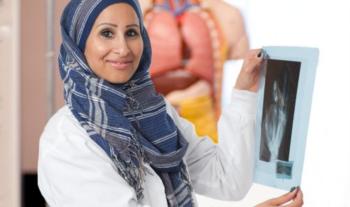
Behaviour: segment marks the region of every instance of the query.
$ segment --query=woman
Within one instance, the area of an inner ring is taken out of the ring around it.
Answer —
[[[50,119],[40,139],[38,170],[38,181],[41,192],[50,206],[68,207],[87,206],[101,207],[116,206],[197,206],[194,192],[216,198],[236,200],[242,198],[250,187],[252,181],[254,141],[253,135],[255,94],[246,90],[256,90],[258,70],[262,58],[257,56],[258,50],[251,51],[247,57],[233,94],[233,102],[230,109],[223,114],[219,128],[221,134],[219,146],[212,144],[208,138],[198,139],[191,124],[179,117],[175,111],[155,90],[148,74],[151,56],[150,43],[142,21],[139,5],[136,0],[72,0],[65,9],[61,18],[62,42],[59,59],[60,73],[64,83],[65,105]],[[301,206],[302,194],[297,190],[284,196],[284,201],[275,205],[294,199],[293,206]],[[273,202],[268,201],[262,206],[272,206]]]

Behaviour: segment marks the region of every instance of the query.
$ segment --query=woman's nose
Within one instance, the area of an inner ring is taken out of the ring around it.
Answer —
[[[113,52],[118,54],[118,55],[122,57],[126,56],[130,53],[130,49],[128,43],[125,39],[126,38],[119,38],[115,40],[113,46]]]

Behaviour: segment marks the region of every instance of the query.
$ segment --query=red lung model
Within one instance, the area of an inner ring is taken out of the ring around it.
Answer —
[[[151,40],[153,54],[152,58],[151,73],[154,82],[158,91],[165,95],[172,91],[186,88],[199,80],[205,80],[212,86],[212,93],[219,93],[214,86],[221,85],[221,79],[222,61],[220,53],[220,48],[223,39],[217,23],[209,11],[202,9],[197,1],[181,0],[154,0],[154,7],[145,14],[145,21]],[[216,88],[221,90],[221,86]],[[219,79],[220,83],[216,83]]]

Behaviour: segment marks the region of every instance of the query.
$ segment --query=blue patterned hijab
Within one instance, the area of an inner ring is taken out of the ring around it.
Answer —
[[[149,75],[149,69],[151,58],[151,48],[150,41],[142,21],[142,14],[137,0],[71,0],[62,14],[61,23],[62,41],[59,58],[60,74],[64,84],[64,95],[65,101],[75,117],[86,131],[90,138],[94,140],[107,154],[113,161],[119,173],[135,191],[138,199],[142,199],[143,193],[143,182],[145,174],[144,162],[149,163],[161,178],[165,187],[168,206],[192,206],[192,190],[187,171],[182,159],[186,151],[188,144],[166,111],[166,105],[163,97],[157,94]],[[144,50],[137,70],[130,80],[123,84],[113,84],[96,76],[87,63],[84,54],[85,44],[97,16],[109,5],[122,2],[131,5],[138,15],[142,37],[144,44]]]

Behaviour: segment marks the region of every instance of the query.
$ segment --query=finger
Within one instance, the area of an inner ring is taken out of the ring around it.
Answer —
[[[297,189],[293,191],[285,194],[279,197],[275,198],[271,200],[271,204],[276,205],[280,205],[285,203],[291,200],[296,197],[296,195],[298,190]]]
[[[252,68],[251,72],[254,73],[258,74],[261,68],[261,67],[263,60],[262,58],[257,58],[257,60],[255,60],[254,64],[255,64]]]
[[[245,57],[245,59],[254,59],[258,58],[258,55],[261,51],[261,49],[252,49],[248,51]]]
[[[252,58],[254,59],[256,63],[258,63],[262,62],[264,54],[263,55],[263,50],[261,49],[257,49],[253,50],[252,54]]]
[[[263,58],[263,53],[262,49],[254,49],[252,50],[251,51],[250,55],[253,59],[254,58],[258,60]]]
[[[256,48],[258,49],[253,49],[249,50],[253,53],[251,54],[255,54],[257,57],[258,55],[262,50],[261,48]]]
[[[298,207],[302,206],[304,202],[303,201],[303,194],[301,190],[298,190],[296,196],[293,201],[293,202],[287,205],[286,207]]]
[[[249,49],[249,50],[247,54],[258,54],[259,53],[261,49],[259,48],[255,49]]]
[[[263,59],[262,57],[261,50],[253,50],[247,59],[245,60],[247,64],[246,71],[246,72],[250,73],[259,71],[259,69],[262,63]],[[259,57],[258,57],[260,53],[261,56]]]

